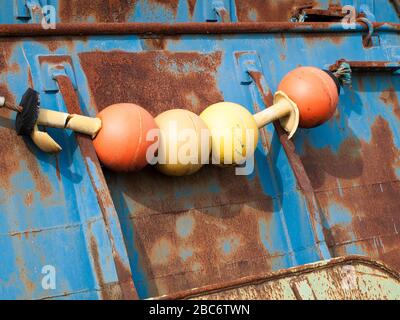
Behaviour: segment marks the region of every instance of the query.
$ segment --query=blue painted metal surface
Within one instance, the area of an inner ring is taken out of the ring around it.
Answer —
[[[221,283],[267,271],[283,269],[342,255],[363,254],[400,269],[399,216],[400,137],[399,132],[399,74],[366,72],[353,74],[353,86],[342,91],[338,112],[331,121],[316,129],[299,131],[294,142],[313,187],[316,203],[310,206],[273,126],[266,127],[256,153],[256,171],[249,177],[235,177],[233,170],[208,167],[193,177],[177,179],[163,177],[150,167],[141,173],[118,175],[105,171],[108,187],[92,159],[88,158],[71,132],[49,130],[64,150],[59,156],[42,154],[28,141],[16,136],[13,130],[14,115],[0,109],[0,252],[0,298],[57,298],[96,299],[122,296],[118,268],[120,262],[132,276],[140,298],[169,294],[205,285]],[[221,35],[142,36],[138,35],[0,39],[0,94],[16,102],[29,85],[41,93],[41,104],[51,109],[67,111],[65,99],[59,91],[57,83],[49,83],[41,57],[46,56],[57,65],[61,56],[69,57],[76,84],[76,90],[83,113],[93,116],[107,105],[123,101],[139,103],[155,115],[167,109],[186,108],[198,113],[212,103],[224,100],[242,104],[252,112],[267,107],[254,82],[244,83],[237,57],[240,52],[249,52],[258,57],[263,86],[275,92],[282,76],[300,64],[327,68],[341,58],[352,61],[400,61],[400,40],[398,32],[379,30],[379,44],[368,48],[363,45],[363,29],[358,31],[350,33],[272,33]],[[132,1],[136,5],[124,21],[151,22],[205,21],[208,13],[198,1],[191,17],[188,13],[190,0],[171,7],[156,1]],[[342,4],[368,5],[377,21],[398,22],[399,18],[389,1],[349,1]],[[15,7],[1,0],[0,23],[29,23],[33,21],[15,19]],[[42,268],[47,265],[54,266],[56,271],[56,290],[42,288]],[[78,18],[58,15],[60,21],[96,21],[96,11]],[[224,1],[232,21],[238,21],[238,11],[231,1]],[[99,195],[109,189],[114,203],[106,203]],[[60,13],[61,1],[48,0]],[[326,8],[329,1],[319,1],[321,7]]]
[[[170,22],[192,22],[221,21],[221,17],[215,11],[219,8],[225,8],[231,22],[256,21],[288,21],[287,16],[295,5],[300,6],[304,2],[291,0],[273,0],[269,1],[259,0],[248,1],[240,0],[211,0],[207,1],[185,0],[119,0],[111,2],[106,2],[98,0],[1,0],[0,22],[5,23],[16,23],[37,22],[41,20],[40,10],[35,10],[36,7],[55,6],[58,22]],[[366,0],[339,0],[333,4],[344,6],[349,5],[354,7],[357,12],[365,12],[370,20],[393,22],[399,22],[400,18],[395,9],[394,1]],[[333,2],[328,0],[313,1],[315,8],[327,9]],[[304,3],[310,3],[305,0]]]

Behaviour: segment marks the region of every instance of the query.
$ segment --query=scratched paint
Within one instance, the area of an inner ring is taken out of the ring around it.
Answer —
[[[160,297],[157,299],[174,299],[178,298],[192,300],[312,300],[400,300],[400,289],[399,274],[386,266],[364,258],[354,256],[352,257],[334,259],[278,272],[260,275],[256,277],[236,280],[223,286],[212,286],[200,288],[174,295]]]
[[[206,1],[194,0],[94,0],[58,0],[51,3],[56,8],[57,16],[57,22],[70,23],[87,22],[91,23],[100,22],[161,22],[166,23],[195,21],[204,22],[210,18],[210,6]],[[288,21],[300,9],[305,8],[310,9],[313,14],[312,19],[319,21],[332,17],[332,13],[318,13],[326,11],[336,13],[333,9],[345,5],[353,5],[359,13],[367,6],[367,14],[373,14],[377,21],[399,22],[399,7],[396,2],[391,0],[379,2],[379,7],[374,1],[340,0],[336,1],[324,0],[272,0],[268,1],[258,0],[223,0],[222,2],[231,21]],[[1,21],[5,23],[23,23],[35,21],[36,18],[17,19],[15,14],[16,8],[6,0],[1,0],[0,4],[3,9],[0,15]],[[41,17],[40,7],[37,16]]]

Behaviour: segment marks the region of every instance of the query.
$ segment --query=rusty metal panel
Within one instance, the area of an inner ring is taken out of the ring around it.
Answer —
[[[239,279],[223,287],[212,287],[198,288],[176,295],[160,297],[156,299],[180,299],[203,300],[400,300],[400,275],[386,266],[368,259],[354,256],[355,257],[339,258],[307,265],[269,274],[259,275],[259,277]]]
[[[398,134],[398,103],[395,88],[399,88],[399,77],[369,73],[356,75],[352,90],[346,91],[342,98],[342,105],[346,106],[338,117],[324,133],[325,141],[316,142],[314,137],[298,137],[301,145],[301,157],[317,193],[326,218],[326,229],[330,236],[329,244],[334,250],[336,256],[359,250],[398,269],[400,260],[396,249],[399,238],[398,229],[398,217],[399,205],[397,200],[399,192],[398,177],[399,171]],[[333,138],[327,131],[333,132],[339,130],[340,135]]]
[[[63,155],[50,155],[39,152],[28,139],[17,136],[14,127],[15,114],[1,109],[0,119],[1,155],[0,175],[0,244],[1,250],[0,279],[0,299],[95,299],[124,298],[124,280],[117,271],[123,265],[128,275],[128,280],[132,283],[130,268],[122,238],[122,234],[118,232],[119,221],[115,212],[114,222],[109,211],[114,208],[111,199],[107,206],[100,202],[99,193],[102,173],[94,170],[88,175],[91,169],[79,149],[76,141],[70,133],[53,130],[51,133],[63,147]],[[18,99],[29,85],[41,91],[41,84],[38,51],[16,38],[13,42],[1,41],[0,60],[0,74],[1,90],[11,102],[18,103]],[[65,107],[61,96],[42,96],[42,103],[63,111]],[[55,273],[55,287],[50,289],[42,284],[49,266]],[[48,53],[38,42],[38,47],[44,52]]]
[[[313,232],[309,224],[308,209],[304,196],[296,190],[296,183],[286,158],[279,154],[280,143],[272,129],[266,132],[266,146],[269,152],[262,151],[258,160],[258,170],[254,178],[241,180],[236,177],[230,182],[231,172],[208,167],[198,175],[183,179],[164,178],[150,168],[142,173],[122,176],[106,173],[115,204],[119,211],[131,260],[137,273],[135,281],[142,295],[151,295],[174,292],[215,282],[223,283],[241,275],[257,274],[262,270],[274,270],[295,265],[301,261],[321,260],[321,255],[330,255],[352,254],[352,250],[337,252],[329,221],[325,214],[327,206],[314,182],[316,175],[310,171],[307,159],[302,152],[301,157],[316,193],[321,210],[322,222],[329,252],[318,253],[313,242]],[[256,101],[237,85],[230,81],[228,85],[224,79],[235,79],[234,68],[234,53],[227,42],[211,38],[218,50],[203,54],[197,53],[205,50],[203,41],[197,41],[197,46],[191,37],[170,38],[166,37],[161,39],[141,39],[144,52],[83,53],[79,55],[81,65],[87,77],[92,101],[100,108],[117,101],[127,100],[138,101],[155,115],[169,108],[184,106],[196,112],[221,98],[222,93],[226,100],[242,101],[246,105],[263,105],[261,101]],[[296,58],[289,50],[302,40],[298,38],[287,39],[279,36],[265,39],[263,45],[282,43],[282,52],[271,52],[267,57],[261,56],[264,64],[276,70],[291,68],[285,65],[290,61],[293,65]],[[335,38],[308,35],[305,40],[305,46],[317,47],[326,42],[341,46],[333,56],[338,55],[346,45],[352,46],[356,38],[347,39],[339,35]],[[302,208],[306,218],[294,217],[282,217],[282,213],[287,214],[294,208]],[[314,134],[310,131],[303,131],[294,141],[301,150],[302,139]],[[264,72],[271,86],[276,86],[279,75]],[[386,256],[375,251],[367,254],[391,263]],[[301,237],[296,237],[298,227],[310,228],[311,233],[303,232]],[[363,228],[366,237],[379,236],[367,228]],[[107,70],[108,76],[106,83],[101,82],[101,76]],[[189,38],[192,51],[183,51]],[[328,128],[343,115],[339,115],[323,128]],[[353,204],[363,201],[357,194],[352,200]],[[115,92],[111,84],[116,82],[122,84]],[[395,194],[385,193],[397,205]],[[249,48],[258,50],[255,41],[248,44]],[[211,234],[222,232],[222,241]],[[381,159],[374,159],[371,163],[380,166]],[[390,226],[392,219],[387,219],[388,228],[393,227],[397,222]],[[399,254],[397,249],[392,249],[394,258]],[[268,247],[269,240],[278,250]],[[343,167],[348,163],[348,159],[343,157]],[[356,246],[355,253],[365,252]],[[343,108],[346,115],[346,101],[344,97]],[[329,57],[323,57],[324,63],[329,63]],[[217,223],[217,228],[213,232],[211,226]],[[360,38],[359,45],[363,51],[362,42]],[[321,56],[332,54],[325,51]],[[336,165],[329,160],[324,163]],[[354,168],[353,175],[359,173]],[[284,70],[276,72],[284,74]]]
[[[38,0],[26,2],[25,0],[12,1],[6,0],[1,0],[0,5],[2,9],[0,13],[0,22],[5,23],[16,23],[20,24],[41,22],[43,15],[48,13],[48,6],[54,6],[57,22],[68,23],[74,23],[87,22],[91,23],[152,22],[170,23],[183,22],[229,22],[269,22],[289,21],[304,9],[307,14],[307,20],[312,21],[340,21],[347,11],[342,12],[342,7],[348,5],[353,6],[358,14],[363,13],[375,21],[400,22],[400,6],[397,0],[382,1],[378,0],[339,0],[335,1],[325,0],[221,0],[220,2],[225,14],[220,14],[216,11],[212,0]]]
[[[58,18],[65,22],[93,22],[90,26],[82,24],[61,24],[54,30],[45,31],[40,25],[0,25],[0,92],[15,103],[28,85],[41,92],[41,105],[57,110],[71,110],[94,116],[99,111],[113,103],[132,102],[140,104],[155,116],[168,109],[183,108],[199,113],[210,104],[224,100],[240,103],[253,112],[270,105],[270,93],[275,91],[281,78],[290,70],[300,65],[313,65],[326,69],[340,59],[367,63],[374,61],[370,69],[358,63],[352,86],[342,92],[338,112],[330,122],[317,129],[299,131],[292,143],[286,142],[283,133],[271,126],[265,129],[257,149],[255,173],[247,177],[237,177],[232,170],[208,166],[194,176],[182,178],[165,177],[150,167],[139,173],[115,174],[104,169],[104,176],[88,139],[57,130],[50,131],[65,150],[57,157],[43,154],[13,132],[15,115],[2,110],[0,117],[0,245],[5,263],[0,264],[0,298],[112,298],[135,297],[146,298],[173,294],[204,286],[223,286],[239,278],[249,277],[341,256],[361,254],[384,262],[396,270],[400,269],[398,180],[399,176],[399,78],[395,70],[385,68],[396,64],[400,59],[399,25],[373,23],[379,41],[366,48],[364,41],[366,27],[358,23],[354,30],[345,31],[339,23],[294,24],[290,23],[202,23],[165,26],[161,24],[111,24],[116,21],[172,21],[187,21],[186,9],[192,10],[193,21],[204,21],[205,17],[197,2],[190,7],[171,2],[141,1],[146,7],[130,9],[133,1],[119,1],[99,12],[99,3],[81,1],[83,6],[79,11],[67,6],[74,1],[59,1]],[[242,52],[250,52],[259,58],[261,66],[259,86],[265,88],[265,96],[259,96],[256,83],[242,85],[238,73],[238,58]],[[44,63],[70,65],[75,81],[62,78],[54,82],[55,90],[47,90],[42,67]],[[303,278],[286,289],[276,289],[270,298],[285,298],[286,291],[297,297],[320,297]],[[41,287],[41,267],[48,264],[56,266],[60,281],[57,290],[48,292]],[[237,1],[234,8],[227,5],[232,19],[266,21],[269,17],[253,14]],[[374,6],[376,16],[381,14],[392,8],[388,1],[383,7]],[[292,1],[287,1],[286,15],[270,14],[281,21],[286,21]],[[320,1],[317,7],[327,8],[327,3]],[[364,297],[355,292],[352,298]]]
[[[293,249],[280,206],[291,206],[291,201],[282,201],[274,196],[272,182],[260,181],[262,168],[249,178],[241,178],[234,175],[234,170],[211,168],[206,168],[199,174],[185,178],[165,178],[151,168],[140,173],[117,175],[107,172],[106,176],[124,229],[127,246],[139,276],[135,282],[140,294],[170,293],[206,284],[231,280],[241,275],[255,274],[268,270],[276,270],[293,264],[297,260],[322,258],[314,249],[315,244],[306,235],[310,228],[305,219],[303,239]],[[174,107],[182,107],[200,113],[206,106],[224,99],[217,83],[223,56],[220,51],[204,54],[193,52],[167,52],[151,50],[147,52],[132,53],[115,51],[109,53],[99,52],[79,54],[80,62],[88,80],[92,100],[99,109],[118,101],[137,101],[155,115]],[[264,151],[259,160],[267,166],[272,166],[272,160],[266,161]],[[300,196],[292,194],[295,203],[304,201]],[[103,83],[100,76],[106,72],[108,76]],[[114,90],[113,83],[122,83]],[[135,259],[139,253],[139,262]],[[149,39],[143,42],[148,45]],[[225,69],[229,68],[229,60]]]

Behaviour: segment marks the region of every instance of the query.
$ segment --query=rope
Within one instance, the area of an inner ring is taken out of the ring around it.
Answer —
[[[352,71],[350,66],[348,62],[342,61],[344,62],[341,62],[337,70],[334,72],[333,73],[339,80],[342,85],[348,85],[350,86],[352,82],[352,76],[351,78]]]

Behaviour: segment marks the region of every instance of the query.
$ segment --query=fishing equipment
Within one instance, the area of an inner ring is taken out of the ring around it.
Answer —
[[[151,161],[150,154],[148,157],[147,152],[151,145],[156,149],[158,148],[158,140],[153,140],[148,137],[148,133],[152,130],[157,130],[157,125],[153,117],[143,108],[135,104],[127,103],[121,103],[107,107],[98,114],[98,118],[101,120],[102,128],[97,135],[93,142],[96,152],[101,163],[111,170],[119,172],[138,171],[147,165]]]
[[[0,108],[3,107],[13,111],[17,112],[16,122],[15,122],[17,134],[24,136],[30,136],[35,145],[44,152],[49,153],[59,153],[62,149],[58,143],[47,133],[39,130],[39,126],[68,129],[95,137],[98,132],[101,128],[101,121],[96,118],[92,118],[79,115],[66,113],[40,108],[39,93],[29,87],[24,94],[18,106],[9,103],[4,97],[0,97]]]
[[[293,101],[298,109],[299,115],[299,126],[302,128],[314,128],[328,121],[335,113],[339,98],[340,86],[335,76],[326,71],[313,67],[300,67],[288,73],[283,79],[279,85],[278,92],[283,92]],[[281,110],[285,109],[289,112],[285,99],[281,100],[282,105]],[[294,126],[288,130],[293,136],[297,128]],[[267,109],[272,113],[275,106]]]
[[[223,102],[214,104],[201,113],[200,117],[205,123],[210,130],[212,141],[212,155],[214,164],[229,165],[242,163],[247,157],[247,150],[250,145],[255,151],[259,137],[258,125],[255,118],[249,111],[240,105],[229,102]]]
[[[173,109],[165,112],[156,117],[155,120],[160,130],[160,143],[158,151],[158,163],[155,167],[161,172],[170,176],[181,176],[193,174],[200,170],[205,163],[209,160],[211,149],[209,132],[207,126],[199,116],[194,113],[187,110],[179,109]]]
[[[18,135],[29,136],[39,149],[47,153],[57,153],[63,151],[61,147],[48,133],[39,130],[39,126],[66,129],[70,129],[76,132],[90,136],[94,141],[94,146],[102,164],[115,171],[132,171],[141,169],[147,164],[146,153],[148,146],[157,142],[146,141],[146,136],[148,131],[157,127],[153,118],[146,110],[134,104],[118,104],[107,107],[95,118],[40,108],[39,93],[29,88],[24,94],[19,105],[14,105],[8,102],[4,97],[0,97],[0,106],[17,112],[16,123],[16,130]]]
[[[215,104],[207,108],[200,116],[209,128],[212,136],[212,143],[213,157],[219,160],[218,164],[240,164],[252,156],[258,141],[258,130],[270,123],[279,120],[282,126],[288,134],[289,139],[293,137],[299,126],[303,128],[312,128],[327,122],[334,114],[338,103],[341,84],[348,81],[350,69],[342,65],[341,72],[336,74],[314,67],[300,67],[287,74],[282,80],[274,97],[274,104],[253,116],[247,109],[239,105],[226,102]]]

